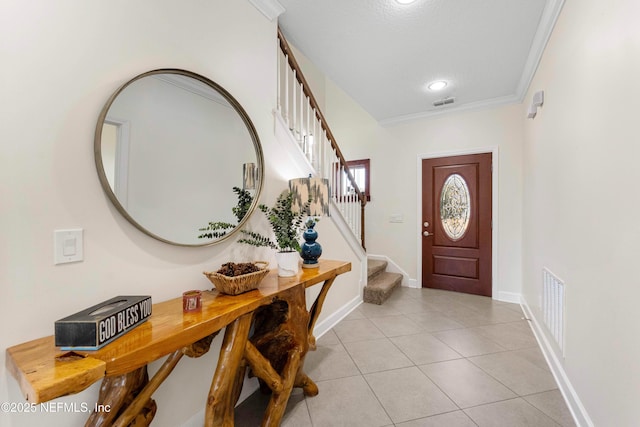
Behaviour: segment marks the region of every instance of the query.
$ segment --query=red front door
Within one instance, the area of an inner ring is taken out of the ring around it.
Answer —
[[[422,160],[422,265],[423,269],[422,286],[488,296],[492,295],[491,224],[492,217],[491,210],[492,203],[491,182],[491,153],[487,153]]]

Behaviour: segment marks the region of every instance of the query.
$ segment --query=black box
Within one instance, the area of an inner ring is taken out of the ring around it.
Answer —
[[[64,350],[96,350],[129,331],[145,321],[151,314],[152,309],[151,296],[117,296],[79,312],[55,322],[55,345]]]

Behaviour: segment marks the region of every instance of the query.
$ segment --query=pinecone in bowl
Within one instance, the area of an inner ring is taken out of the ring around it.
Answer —
[[[229,262],[224,264],[223,264],[219,270],[217,270],[217,273],[222,274],[226,276],[233,277],[251,273],[255,272],[261,269],[253,263],[237,263]]]

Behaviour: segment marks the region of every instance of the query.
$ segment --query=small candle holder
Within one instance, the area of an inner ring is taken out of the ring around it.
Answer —
[[[201,290],[191,290],[183,293],[183,312],[192,312],[201,310]]]

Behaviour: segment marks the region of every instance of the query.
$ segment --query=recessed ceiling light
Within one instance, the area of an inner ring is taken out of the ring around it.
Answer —
[[[427,86],[429,90],[436,91],[438,91],[443,89],[449,84],[445,81],[441,80],[437,81],[435,81],[431,83]]]
[[[409,4],[414,2],[417,0],[396,0],[397,3],[404,4]]]

